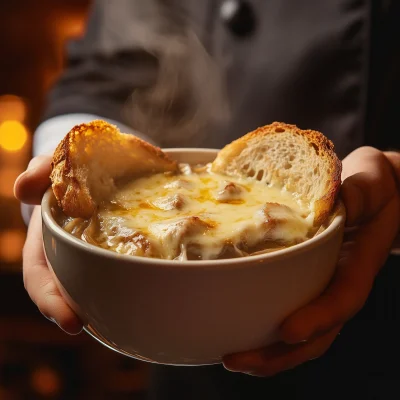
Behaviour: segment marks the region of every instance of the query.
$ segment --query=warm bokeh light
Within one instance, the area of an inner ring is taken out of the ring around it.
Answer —
[[[86,15],[81,12],[74,13],[67,13],[61,16],[57,14],[57,17],[48,20],[51,22],[52,38],[54,45],[54,51],[55,51],[53,59],[54,62],[43,65],[42,69],[43,73],[43,86],[42,88],[43,92],[47,92],[59,75],[64,66],[65,46],[66,41],[81,36],[84,31],[86,19]]]
[[[61,379],[58,373],[54,370],[47,366],[43,366],[35,369],[32,374],[31,379],[31,384],[33,388],[39,395],[48,397],[51,396],[52,398],[60,392],[61,388]]]
[[[26,116],[26,112],[27,112],[25,103],[23,99],[17,96],[11,95],[2,95],[0,98],[0,122],[7,120],[13,120],[21,122],[25,120]]]
[[[2,168],[4,169],[0,169],[0,196],[7,197],[13,197],[13,191],[14,183],[16,179],[22,171],[23,170],[21,170],[17,168]]]
[[[15,120],[8,120],[0,123],[0,147],[7,151],[14,152],[22,149],[28,139],[28,135],[27,130],[24,125],[20,122]]]
[[[25,240],[25,232],[22,230],[12,229],[0,232],[0,257],[1,261],[7,262],[11,263],[20,261],[22,257],[22,250]]]
[[[55,27],[54,25],[55,30],[61,38],[62,36],[64,40],[67,38],[76,38],[82,35],[84,30],[86,21],[85,16],[80,13],[69,13],[64,16],[64,18],[58,18]]]

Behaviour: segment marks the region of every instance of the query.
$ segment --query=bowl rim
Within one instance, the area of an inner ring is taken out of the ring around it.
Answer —
[[[172,268],[178,268],[189,267],[189,269],[197,270],[200,267],[224,268],[228,267],[247,267],[249,264],[270,262],[283,259],[292,256],[294,252],[298,254],[309,250],[322,244],[328,240],[340,229],[344,228],[346,213],[342,200],[338,198],[334,207],[333,217],[331,222],[327,228],[319,234],[305,241],[295,245],[268,253],[258,255],[227,259],[213,260],[188,260],[182,261],[143,257],[131,255],[121,254],[87,243],[67,232],[56,222],[52,215],[51,206],[56,200],[51,185],[43,196],[41,203],[41,211],[42,223],[46,225],[50,232],[60,240],[81,250],[87,251],[106,258],[136,264],[142,264]],[[162,150],[170,154],[186,152],[189,153],[215,153],[219,151],[218,149],[203,148],[167,148]]]

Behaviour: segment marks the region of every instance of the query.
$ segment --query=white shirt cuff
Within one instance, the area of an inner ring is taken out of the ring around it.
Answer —
[[[48,119],[38,126],[33,137],[33,156],[35,156],[47,154],[52,155],[57,146],[69,131],[76,125],[89,122],[98,119],[104,120],[118,127],[122,132],[132,134],[146,141],[155,145],[154,141],[147,136],[139,133],[126,125],[114,120],[105,118],[97,115],[91,114],[73,113],[75,114],[70,114],[62,115]],[[28,226],[34,206],[25,204],[21,204],[21,209],[23,220]]]
[[[153,140],[147,136],[139,133],[126,125],[114,120],[105,118],[94,114],[81,114],[77,113],[73,114],[61,115],[44,121],[36,130],[33,139],[33,156],[36,156],[46,154],[53,154],[53,153],[57,146],[69,131],[76,125],[89,122],[97,119],[101,119],[117,126],[121,131],[121,132],[133,134],[138,137],[152,144],[155,144]]]

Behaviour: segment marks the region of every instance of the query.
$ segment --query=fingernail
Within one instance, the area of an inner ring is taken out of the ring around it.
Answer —
[[[15,196],[18,200],[17,194],[17,190],[18,184],[21,178],[25,175],[26,175],[27,171],[25,171],[21,173],[16,179],[14,183],[13,190],[14,198]]]
[[[236,365],[231,363],[226,364],[226,362],[223,362],[223,365],[225,369],[231,372],[239,372],[240,370]]]
[[[68,334],[70,333],[68,332],[64,329],[63,328],[58,322],[58,321],[53,318],[50,318],[51,322],[55,323],[58,327],[60,329],[64,332]]]
[[[225,364],[224,367],[227,371],[235,373],[239,372],[239,370],[231,367],[227,367]]]
[[[48,316],[43,312],[39,310],[43,317],[45,317],[48,321],[52,322],[56,323],[55,322],[54,318]]]
[[[244,373],[244,371],[249,371],[254,370],[253,366],[251,364],[240,362],[241,363],[235,362],[228,363],[230,364],[223,363],[224,368],[231,372],[240,372]]]
[[[45,316],[45,318],[49,320],[51,322],[55,324],[62,330],[65,332],[63,328],[60,325],[55,318],[51,317],[49,317]]]
[[[38,157],[34,157],[29,163],[27,167],[27,170],[31,170],[35,168],[36,167],[40,164],[40,159]]]
[[[55,318],[51,317],[46,317],[47,319],[55,324],[61,329],[63,330],[62,328]]]
[[[244,371],[243,373],[246,375],[253,377],[257,377],[259,378],[263,376],[263,375],[260,374],[255,371]]]
[[[250,375],[255,372],[254,369],[250,368],[236,368],[228,367],[224,365],[224,368],[228,371],[234,373],[240,373]]]
[[[55,318],[51,317],[50,318],[46,317],[49,321],[55,324],[61,329],[63,330],[62,328]]]
[[[247,375],[252,376],[250,377],[263,378],[270,377],[274,375],[274,374],[269,372],[265,372],[261,373],[256,371],[250,371],[248,372],[243,372]]]
[[[228,365],[228,366],[224,364],[225,369],[226,369],[232,372],[236,372],[245,373],[256,370],[256,369],[260,367],[262,365],[251,363],[243,363],[241,362],[240,364]]]

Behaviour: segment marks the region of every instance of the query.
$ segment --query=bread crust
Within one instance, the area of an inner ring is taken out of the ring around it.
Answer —
[[[89,218],[95,213],[104,193],[98,190],[98,186],[107,187],[108,183],[99,183],[108,173],[112,186],[117,178],[132,178],[154,173],[170,171],[178,172],[178,163],[170,159],[161,149],[150,144],[135,136],[121,133],[116,126],[100,120],[95,121],[75,126],[64,138],[55,150],[51,165],[52,170],[50,175],[53,191],[60,207],[67,216],[85,218]],[[322,224],[331,212],[338,195],[341,183],[341,175],[342,165],[335,153],[333,143],[320,132],[313,130],[303,130],[294,125],[278,122],[273,123],[259,128],[230,143],[221,150],[212,165],[212,171],[232,176],[248,176],[248,171],[255,163],[255,159],[244,155],[250,149],[257,154],[257,146],[261,146],[266,140],[271,144],[280,142],[286,132],[291,140],[297,136],[303,140],[298,141],[306,150],[305,159],[315,161],[304,164],[300,173],[309,172],[316,161],[325,172],[312,181],[312,186],[319,190],[302,193],[300,185],[289,181],[294,174],[300,172],[295,169],[287,172],[268,161],[274,157],[283,158],[289,154],[286,150],[276,156],[270,155],[267,149],[263,154],[266,161],[262,168],[268,171],[270,183],[277,183],[291,191],[299,192],[305,201],[313,204],[315,226]],[[96,169],[99,162],[93,152],[102,146],[107,148],[96,156],[102,159],[101,174],[95,177]],[[254,179],[259,179],[253,174]],[[246,171],[244,164],[248,166]]]
[[[60,207],[67,216],[86,218],[90,218],[96,210],[97,204],[102,199],[96,199],[90,185],[90,174],[94,172],[91,168],[90,164],[82,165],[75,158],[82,156],[82,152],[90,151],[103,140],[115,143],[117,155],[121,154],[129,159],[129,153],[140,152],[143,163],[139,163],[137,159],[131,159],[131,165],[125,165],[125,176],[178,170],[178,163],[172,160],[159,148],[133,135],[121,133],[116,126],[101,120],[95,120],[89,123],[80,124],[71,129],[59,144],[54,153],[51,164],[51,172],[50,177],[54,194]],[[103,160],[105,170],[107,170],[107,165],[111,167],[116,161],[115,154],[110,153],[110,158]],[[79,143],[88,140],[87,148],[79,149]]]
[[[324,222],[331,212],[340,190],[342,165],[335,152],[333,143],[326,137],[321,132],[309,129],[303,130],[294,125],[280,122],[274,122],[271,124],[260,127],[227,145],[220,151],[212,166],[212,171],[232,175],[242,175],[246,173],[242,170],[238,169],[234,170],[231,167],[234,162],[248,146],[253,146],[262,142],[263,138],[279,141],[282,134],[288,132],[292,135],[298,135],[306,141],[315,153],[309,153],[313,157],[318,157],[324,164],[329,174],[326,178],[325,187],[322,195],[316,198],[304,199],[314,204],[314,225],[319,225]],[[281,180],[284,185],[285,178],[279,170],[272,173],[272,178],[276,181]],[[247,162],[251,166],[254,160],[248,158]]]

